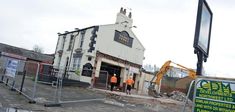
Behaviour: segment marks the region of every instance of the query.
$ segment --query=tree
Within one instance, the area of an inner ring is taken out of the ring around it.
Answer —
[[[35,45],[34,44],[33,49],[34,52],[43,53],[44,52],[42,47],[38,46],[39,45]]]

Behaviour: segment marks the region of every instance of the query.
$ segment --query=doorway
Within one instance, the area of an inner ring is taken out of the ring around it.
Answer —
[[[121,67],[113,65],[108,63],[103,62],[102,61],[100,70],[103,71],[107,71],[108,73],[108,77],[109,81],[108,79],[108,85],[110,82],[110,78],[114,75],[112,74],[116,74],[117,80],[116,88],[117,87],[119,87],[121,82],[121,76],[120,78],[121,72]]]

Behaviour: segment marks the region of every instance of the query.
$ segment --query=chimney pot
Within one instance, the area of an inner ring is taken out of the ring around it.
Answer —
[[[121,13],[123,13],[123,7],[121,7],[120,12]]]
[[[132,18],[132,13],[130,11],[128,17],[131,18]]]
[[[124,9],[123,14],[126,15],[126,9]]]

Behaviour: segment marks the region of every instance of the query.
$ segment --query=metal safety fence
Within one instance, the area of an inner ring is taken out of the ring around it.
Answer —
[[[26,97],[29,101],[29,103],[34,103],[39,102],[43,103],[45,102],[54,101],[54,96],[56,89],[57,88],[53,87],[49,81],[44,81],[48,83],[41,83],[44,82],[43,78],[50,76],[50,77],[55,79],[55,81],[57,80],[56,76],[57,72],[52,68],[54,68],[51,64],[35,62],[36,61],[31,61],[24,59],[13,58],[11,57],[5,56],[1,56],[0,59],[0,80],[1,86],[5,86],[3,85],[9,86],[10,89],[16,91]]]
[[[68,103],[88,102],[91,101],[104,101],[105,95],[91,89],[87,89],[87,87],[91,87],[90,83],[83,82],[79,81],[81,79],[77,78],[76,79],[76,74],[74,74],[74,71],[66,71],[66,73],[60,72],[61,73],[65,75],[59,75],[57,82],[57,89],[55,93],[56,99],[52,102],[48,104],[45,105],[47,106],[51,106],[63,104]],[[99,82],[100,84],[99,87],[107,88],[107,78],[105,77],[105,80],[100,82],[100,79]],[[92,73],[95,71],[91,70],[84,70],[81,72]],[[105,76],[108,76],[108,73],[105,71],[101,71],[101,73],[106,74]],[[95,83],[94,85],[96,85]],[[66,76],[68,77],[65,77]],[[88,79],[89,81],[89,78]],[[76,80],[77,79],[79,80]]]
[[[5,85],[10,87],[11,90],[15,90],[22,94],[32,102],[34,102],[35,93],[36,89],[36,85],[35,78],[38,74],[37,73],[39,69],[39,63],[22,60],[16,58],[8,57],[1,56],[1,62],[0,67],[1,65],[1,69],[0,78],[1,76],[0,82],[5,84]],[[25,84],[26,83],[28,84]]]
[[[63,104],[68,103],[77,103],[82,102],[99,101],[104,102],[107,96],[105,93],[97,91],[93,89],[87,89],[91,87],[92,84],[96,88],[107,90],[109,83],[109,73],[106,71],[99,71],[99,77],[95,79],[81,75],[77,75],[73,69],[71,68],[61,66],[59,67],[52,66],[51,64],[43,63],[32,61],[14,58],[5,56],[0,56],[0,86],[8,86],[9,90],[13,90],[26,97],[29,101],[29,103],[40,103],[46,106],[51,106]],[[97,72],[93,70],[88,70],[84,69],[80,74],[89,74]],[[87,83],[83,81],[85,80],[88,82],[94,82],[93,84]]]

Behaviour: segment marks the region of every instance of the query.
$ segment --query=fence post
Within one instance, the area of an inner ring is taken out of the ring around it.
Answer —
[[[109,75],[107,71],[106,72],[106,91],[108,88],[108,83],[109,79],[108,75]]]
[[[40,66],[40,65],[41,64],[37,63],[38,66],[37,67],[36,75],[34,84],[33,93],[31,100],[31,101],[28,102],[30,103],[36,103],[35,99],[36,89],[36,88],[38,77]]]
[[[15,91],[14,87],[15,85],[15,78],[13,82],[10,90],[13,91]]]
[[[193,84],[195,81],[194,79],[193,81],[191,81],[187,94],[185,104],[184,104],[182,112],[185,112],[186,105],[188,102],[189,95]]]
[[[2,75],[1,78],[0,83],[3,83],[4,77],[4,75]]]
[[[57,98],[56,96],[56,102],[55,102],[59,107],[60,105],[61,97],[62,91],[63,77],[59,77],[58,79],[57,88],[57,96],[56,94]]]
[[[4,67],[3,71],[3,75],[2,75],[0,83],[3,83],[4,82],[4,78],[5,72],[6,71]]]
[[[9,79],[10,78],[7,78],[5,86],[6,85],[7,87]]]
[[[22,80],[20,89],[20,93],[21,95],[22,91],[25,79],[26,72],[25,68],[24,70]]]

